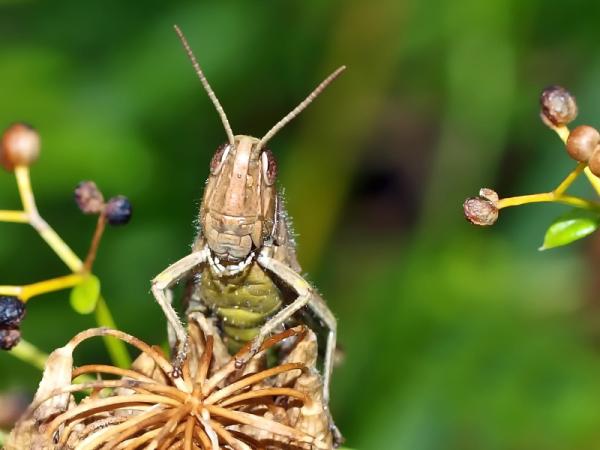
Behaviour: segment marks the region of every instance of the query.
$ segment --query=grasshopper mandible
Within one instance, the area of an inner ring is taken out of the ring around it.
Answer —
[[[266,337],[282,326],[306,305],[328,331],[323,368],[324,402],[328,402],[330,380],[336,343],[336,319],[319,294],[301,275],[287,215],[275,185],[277,173],[276,161],[271,151],[264,146],[280,130],[310,104],[346,67],[340,67],[315,88],[313,92],[260,139],[244,135],[234,135],[224,110],[209,84],[181,30],[174,26],[204,88],[219,114],[227,135],[227,142],[217,148],[210,165],[210,171],[199,212],[200,229],[193,245],[191,253],[168,267],[152,281],[152,293],[165,314],[172,334],[176,339],[175,367],[181,367],[187,353],[187,333],[171,304],[173,285],[184,277],[195,275],[188,310],[208,311],[218,318],[224,335],[231,342],[241,344],[252,341],[251,354],[256,354]],[[238,361],[241,367],[246,361]]]

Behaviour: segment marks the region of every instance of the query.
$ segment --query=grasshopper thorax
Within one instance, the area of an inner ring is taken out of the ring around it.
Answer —
[[[235,136],[233,145],[226,143],[218,147],[211,161],[209,175],[200,212],[200,220],[203,234],[212,254],[222,262],[235,264],[246,259],[257,249],[261,248],[264,241],[272,235],[276,217],[276,195],[275,184],[277,169],[275,158],[269,149],[259,147],[259,140],[249,136]]]

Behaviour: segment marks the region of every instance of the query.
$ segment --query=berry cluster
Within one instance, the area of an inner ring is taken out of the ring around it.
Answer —
[[[93,181],[83,181],[75,188],[74,195],[76,203],[80,209],[85,214],[97,214],[104,215],[109,224],[115,226],[127,224],[130,221],[132,213],[132,207],[130,202],[127,197],[120,195],[113,197],[107,202],[104,201],[104,196]]]
[[[25,303],[13,296],[0,296],[0,348],[4,350],[10,350],[20,341],[20,324],[26,313]]]
[[[28,224],[34,228],[70,270],[70,274],[22,286],[0,285],[0,349],[10,350],[20,341],[20,325],[25,313],[25,303],[33,297],[57,290],[72,288],[72,305],[74,293],[79,293],[77,299],[81,300],[82,292],[87,293],[86,289],[78,289],[88,280],[97,279],[91,272],[106,222],[112,225],[122,225],[129,222],[133,210],[128,199],[123,196],[116,196],[105,202],[102,194],[93,181],[81,182],[75,190],[75,200],[80,209],[87,214],[94,214],[98,216],[96,228],[85,261],[81,260],[43,218],[38,210],[30,179],[30,166],[37,161],[40,154],[40,137],[35,129],[25,123],[15,123],[6,129],[0,138],[0,166],[14,174],[22,203],[22,210],[0,210],[0,222],[8,222]],[[89,312],[93,311],[97,302],[104,302],[99,291],[91,290],[87,302],[92,305]],[[104,323],[99,318],[99,325],[113,325],[114,321],[105,306],[106,313]],[[73,307],[82,314],[84,309]],[[81,301],[75,303],[80,306]]]
[[[594,127],[587,125],[581,125],[570,131],[568,125],[577,117],[578,109],[574,96],[564,88],[559,86],[552,86],[543,90],[540,99],[541,110],[540,115],[543,122],[550,128],[557,133],[563,142],[568,155],[579,163],[554,190],[548,192],[505,198],[499,198],[498,194],[489,188],[482,188],[478,196],[469,198],[463,203],[463,208],[466,219],[475,225],[486,226],[494,224],[498,218],[500,209],[529,203],[548,202],[555,202],[569,205],[596,213],[600,213],[600,203],[566,194],[566,191],[580,174],[584,173],[599,196],[600,194],[600,132]]]

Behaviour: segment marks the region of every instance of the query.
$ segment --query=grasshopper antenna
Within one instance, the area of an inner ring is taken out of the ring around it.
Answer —
[[[346,66],[341,66],[331,74],[323,81],[295,108],[269,130],[259,142],[258,149],[260,149],[278,132],[286,125],[303,111],[331,82],[342,72],[346,69]]]
[[[224,110],[205,76],[188,42],[180,28],[174,24],[174,28],[179,37],[190,60],[204,88],[217,111],[221,119],[227,135],[229,143],[233,146],[234,144],[234,135],[227,117]]]

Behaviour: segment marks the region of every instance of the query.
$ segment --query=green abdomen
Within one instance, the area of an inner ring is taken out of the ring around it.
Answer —
[[[229,342],[230,351],[236,351],[242,345],[255,337],[266,320],[280,308],[282,303],[282,297],[281,292],[271,279],[255,261],[244,273],[230,277],[215,277],[207,266],[203,271],[199,287],[201,296],[206,305],[213,310],[221,320],[224,332]]]

